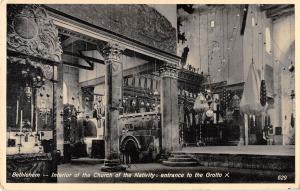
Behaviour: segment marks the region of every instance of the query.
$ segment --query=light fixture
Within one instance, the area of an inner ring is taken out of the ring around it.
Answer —
[[[294,72],[295,67],[293,63],[291,61],[291,64],[288,68],[290,72]]]
[[[239,96],[238,96],[235,94],[232,99],[232,105],[234,110],[239,110],[240,104],[240,100]]]
[[[134,99],[132,102],[132,106],[136,106],[136,101]]]
[[[208,118],[212,118],[214,115],[214,113],[212,109],[210,109],[205,112],[207,113],[205,113]]]

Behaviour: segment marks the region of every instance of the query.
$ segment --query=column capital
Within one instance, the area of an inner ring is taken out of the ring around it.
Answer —
[[[105,61],[110,60],[116,61],[120,61],[120,58],[123,53],[125,49],[126,48],[118,43],[111,41],[108,42],[105,42],[98,44],[97,48],[100,54],[104,57]]]
[[[160,75],[161,77],[165,77],[176,78],[177,80],[178,76],[178,73],[180,68],[177,65],[166,62],[165,63],[161,65],[159,69]]]

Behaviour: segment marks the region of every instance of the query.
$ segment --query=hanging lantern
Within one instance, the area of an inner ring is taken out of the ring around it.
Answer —
[[[288,68],[291,73],[294,72],[295,68],[295,67],[291,61],[291,64]]]
[[[136,101],[134,99],[132,102],[132,106],[136,106]]]
[[[239,96],[238,96],[235,94],[232,99],[232,106],[234,110],[239,110],[240,103],[240,99]]]
[[[143,106],[145,105],[144,101],[141,101],[140,106],[144,107]]]
[[[265,80],[261,80],[260,95],[260,102],[262,106],[265,106],[266,104],[267,99],[266,92],[266,87]]]
[[[27,85],[24,89],[24,93],[27,99],[30,99],[32,94],[32,91],[30,87],[28,86]]]
[[[291,99],[293,99],[295,98],[295,90],[291,90],[291,95],[290,93]]]
[[[214,111],[211,109],[210,109],[206,111],[206,115],[208,118],[212,118],[214,115]]]
[[[209,107],[208,103],[206,99],[203,95],[202,93],[199,93],[196,99],[195,100],[194,106],[193,109],[196,110],[194,111],[199,113],[202,112],[206,111],[210,108]]]
[[[251,114],[260,115],[263,108],[260,102],[259,97],[260,85],[259,80],[260,82],[259,77],[257,71],[255,68],[254,62],[252,59],[252,63],[249,67],[249,69],[247,79],[245,83],[244,89],[240,104],[240,111],[246,114]]]
[[[291,120],[290,124],[293,129],[295,125],[295,120],[294,115],[295,114],[291,113]]]

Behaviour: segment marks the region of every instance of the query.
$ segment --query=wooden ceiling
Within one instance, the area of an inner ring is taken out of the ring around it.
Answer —
[[[266,11],[266,14],[267,18],[270,18],[274,20],[279,19],[279,18],[293,14],[295,10],[294,5],[295,4],[264,4],[260,6],[261,11]]]

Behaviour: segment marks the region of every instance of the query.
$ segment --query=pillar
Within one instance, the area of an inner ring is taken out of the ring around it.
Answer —
[[[244,114],[244,134],[245,132],[244,137],[245,137],[244,140],[244,144],[247,145],[249,144],[249,135],[248,137],[249,133],[249,125],[248,127],[249,123],[248,121],[249,119],[247,114]]]
[[[245,142],[246,134],[245,135],[246,131],[245,133],[246,126],[245,117],[246,113],[245,115],[244,113],[243,118],[239,119],[240,120],[239,125],[240,135],[240,139],[238,145],[239,146],[247,145],[246,144],[246,140]]]
[[[105,129],[104,133],[105,145],[105,157],[108,161],[112,161],[117,164],[120,158],[119,143],[119,131],[118,126],[119,110],[121,106],[122,86],[122,68],[121,57],[123,49],[119,44],[111,42],[104,43],[99,45],[98,49],[100,53],[103,57],[106,65],[105,86],[106,105],[105,114]]]
[[[160,67],[161,87],[160,96],[161,104],[160,102],[161,108],[161,119],[162,145],[162,149],[163,153],[167,154],[175,150],[179,149],[179,126],[178,103],[178,88],[177,84],[178,76],[178,69],[175,64],[165,63]]]

